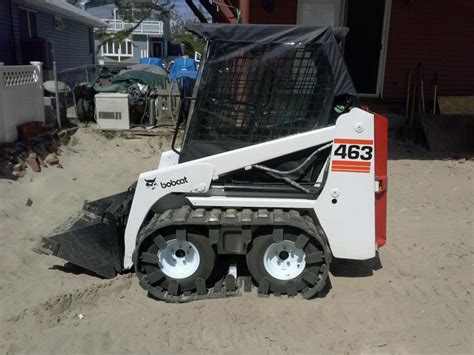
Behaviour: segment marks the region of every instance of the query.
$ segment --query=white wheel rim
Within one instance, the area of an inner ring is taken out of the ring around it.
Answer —
[[[305,254],[303,250],[296,247],[294,241],[285,240],[280,242],[272,244],[265,250],[263,262],[265,270],[274,278],[280,280],[290,280],[295,278],[301,274],[305,267]]]
[[[200,256],[198,251],[194,244],[188,241],[179,241],[175,239],[167,241],[167,247],[158,251],[159,265],[162,272],[167,276],[174,279],[184,279],[194,274],[200,265]]]

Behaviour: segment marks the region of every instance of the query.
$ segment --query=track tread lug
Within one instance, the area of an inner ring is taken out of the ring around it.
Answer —
[[[221,279],[218,281],[217,281],[214,287],[214,294],[217,294],[222,292],[223,282],[223,280]]]
[[[175,280],[170,280],[168,289],[168,293],[173,296],[177,296],[179,291],[179,283]]]
[[[218,227],[216,226],[212,226],[210,227],[209,228],[209,239],[212,244],[216,244],[219,242],[220,232]]]
[[[189,206],[183,206],[177,210],[176,211],[173,217],[174,221],[176,222],[180,222],[182,223],[186,221],[190,213],[191,209],[191,207]]]
[[[225,286],[226,292],[234,292],[236,289],[236,280],[234,276],[229,274],[225,276]]]
[[[146,274],[143,279],[148,283],[151,285],[153,285],[164,278],[166,278],[165,277],[161,270],[155,270],[155,271],[149,274]]]
[[[261,295],[267,295],[269,294],[270,286],[270,282],[268,278],[264,277],[260,279],[258,289],[258,293]]]
[[[279,223],[283,223],[285,222],[284,213],[282,209],[275,209],[273,212],[273,218],[274,222]]]
[[[295,247],[299,249],[303,249],[309,241],[309,239],[306,235],[302,234],[300,234],[297,238],[295,242]]]
[[[269,218],[270,217],[269,213],[267,209],[258,209],[257,212],[257,219]]]
[[[323,256],[324,256],[323,252],[314,252],[316,253],[312,253],[305,256],[305,260],[306,264],[313,264],[324,261]]]
[[[241,212],[241,222],[251,222],[252,220],[252,210],[250,209],[243,209]]]
[[[312,297],[315,293],[311,288],[307,287],[301,291],[301,295],[304,299],[308,299]]]
[[[176,239],[179,241],[185,241],[187,238],[187,232],[185,228],[178,228],[176,231]]]
[[[290,210],[288,216],[289,214],[289,218],[292,219],[298,220],[302,217],[301,216],[299,212],[294,210]]]
[[[216,223],[220,222],[221,210],[222,209],[212,209],[208,215],[207,220],[206,222],[211,223]]]
[[[166,210],[159,216],[158,221],[159,222],[164,222],[170,220],[172,220],[173,216],[173,210]]]
[[[148,291],[152,286],[148,283],[144,277],[142,277],[139,279],[139,283],[141,287]]]
[[[197,293],[198,295],[202,295],[207,294],[207,290],[205,280],[202,278],[200,277],[196,279],[195,284],[196,282],[196,287]]]
[[[159,234],[153,239],[153,240],[156,245],[157,245],[159,249],[165,249],[167,247],[167,243],[163,236]]]
[[[142,253],[140,257],[140,261],[143,263],[149,264],[153,264],[158,265],[158,260],[159,262],[158,256],[155,254],[145,252],[143,253]]]
[[[248,244],[251,242],[252,238],[252,231],[250,227],[243,226],[242,231],[242,242],[246,244]]]
[[[150,285],[154,285],[155,284],[159,281],[165,278],[165,276],[161,270],[156,270],[149,274],[145,274],[144,278]]]
[[[273,241],[276,243],[283,241],[284,232],[283,228],[274,228],[273,231]]]
[[[160,287],[149,287],[148,292],[154,297],[163,300],[165,300],[165,294],[164,290]]]
[[[190,218],[194,219],[198,219],[206,217],[205,216],[206,210],[202,208],[198,208],[196,209],[191,211]]]
[[[226,209],[224,214],[224,218],[227,219],[236,219],[237,217],[237,210],[235,209]]]
[[[293,281],[289,281],[286,286],[287,286],[287,294],[289,297],[293,297],[297,295],[297,290],[296,285]]]
[[[317,275],[316,275],[311,272],[307,270],[304,270],[302,274],[302,277],[304,281],[312,285],[315,285],[318,280],[318,279]]]
[[[252,282],[251,277],[243,277],[244,292],[251,292],[252,290]]]

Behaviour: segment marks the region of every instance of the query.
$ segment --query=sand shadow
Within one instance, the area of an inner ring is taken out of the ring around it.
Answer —
[[[371,259],[365,260],[359,260],[339,259],[335,258],[332,262],[330,268],[331,274],[335,277],[366,277],[373,276],[374,272],[382,268],[383,267],[378,252],[375,257]]]
[[[76,265],[69,262],[67,262],[63,265],[54,265],[49,268],[51,270],[58,270],[63,272],[72,274],[76,275],[80,275],[83,274],[96,277],[102,279],[106,279],[106,278],[95,273],[91,271]]]

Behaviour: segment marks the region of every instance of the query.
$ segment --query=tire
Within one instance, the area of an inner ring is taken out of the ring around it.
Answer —
[[[302,249],[298,249],[295,244],[299,235],[285,233],[282,241],[276,243],[273,238],[273,235],[264,235],[256,237],[249,252],[246,257],[248,269],[259,287],[265,277],[269,282],[269,291],[282,294],[292,293],[291,290],[298,292],[307,289],[315,288],[316,283],[321,289],[321,281],[325,283],[327,275],[322,266],[326,263],[323,249],[311,236]],[[311,264],[305,262],[308,255],[312,254],[314,259],[314,255],[321,255],[322,258],[320,262],[311,262]],[[292,267],[284,271],[280,270],[278,264],[279,260],[283,263],[291,262]],[[290,252],[280,256],[281,251],[277,252],[282,248],[286,247]],[[297,257],[303,255],[303,259]]]
[[[167,248],[161,249],[153,241],[146,247],[142,248],[141,256],[145,253],[158,256],[159,263],[151,263],[141,262],[142,271],[138,277],[142,277],[160,270],[163,274],[163,278],[157,281],[154,286],[158,285],[164,289],[168,290],[172,280],[175,280],[179,285],[180,292],[195,290],[196,286],[196,279],[200,278],[207,280],[213,271],[215,262],[215,253],[208,238],[201,235],[188,233],[186,240],[181,242],[177,240],[175,235],[170,235],[163,238],[167,244]],[[178,265],[176,260],[180,260],[180,267],[173,266],[173,262]],[[199,260],[197,261],[196,254]]]
[[[84,98],[79,98],[76,103],[76,115],[80,122],[88,122],[93,120],[93,112],[94,108],[92,106],[91,102]]]

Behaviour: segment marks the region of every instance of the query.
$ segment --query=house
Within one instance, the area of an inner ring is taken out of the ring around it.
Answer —
[[[170,21],[168,17],[161,14],[158,10],[153,10],[149,19],[142,21],[133,32],[130,38],[120,44],[114,43],[107,43],[101,46],[99,53],[100,58],[105,64],[122,63],[138,63],[140,58],[151,57],[166,59],[168,56],[168,48],[170,45]],[[138,23],[130,23],[121,19],[117,9],[113,1],[102,1],[92,0],[85,4],[85,9],[89,14],[99,18],[107,23],[106,31],[112,34],[122,30],[134,27]],[[100,42],[96,40],[96,46],[100,46]]]
[[[96,63],[93,33],[93,28],[106,27],[105,23],[100,20],[63,0],[1,0],[0,5],[0,61],[7,65],[20,65],[29,64],[31,60],[43,62],[44,75],[47,79],[51,73],[53,60],[55,60],[59,70]]]
[[[221,2],[206,0],[198,0],[217,22],[239,23],[285,24],[347,26],[350,30],[343,47],[345,59],[357,90],[363,96],[383,97],[385,99],[402,101],[407,97],[408,71],[411,70],[411,84],[418,78],[418,63],[422,63],[424,69],[425,97],[433,98],[435,72],[438,78],[438,95],[474,95],[474,58],[472,46],[474,27],[474,2],[470,0],[433,0],[429,1],[411,0],[231,0]],[[202,18],[192,0],[185,1],[200,20]]]

